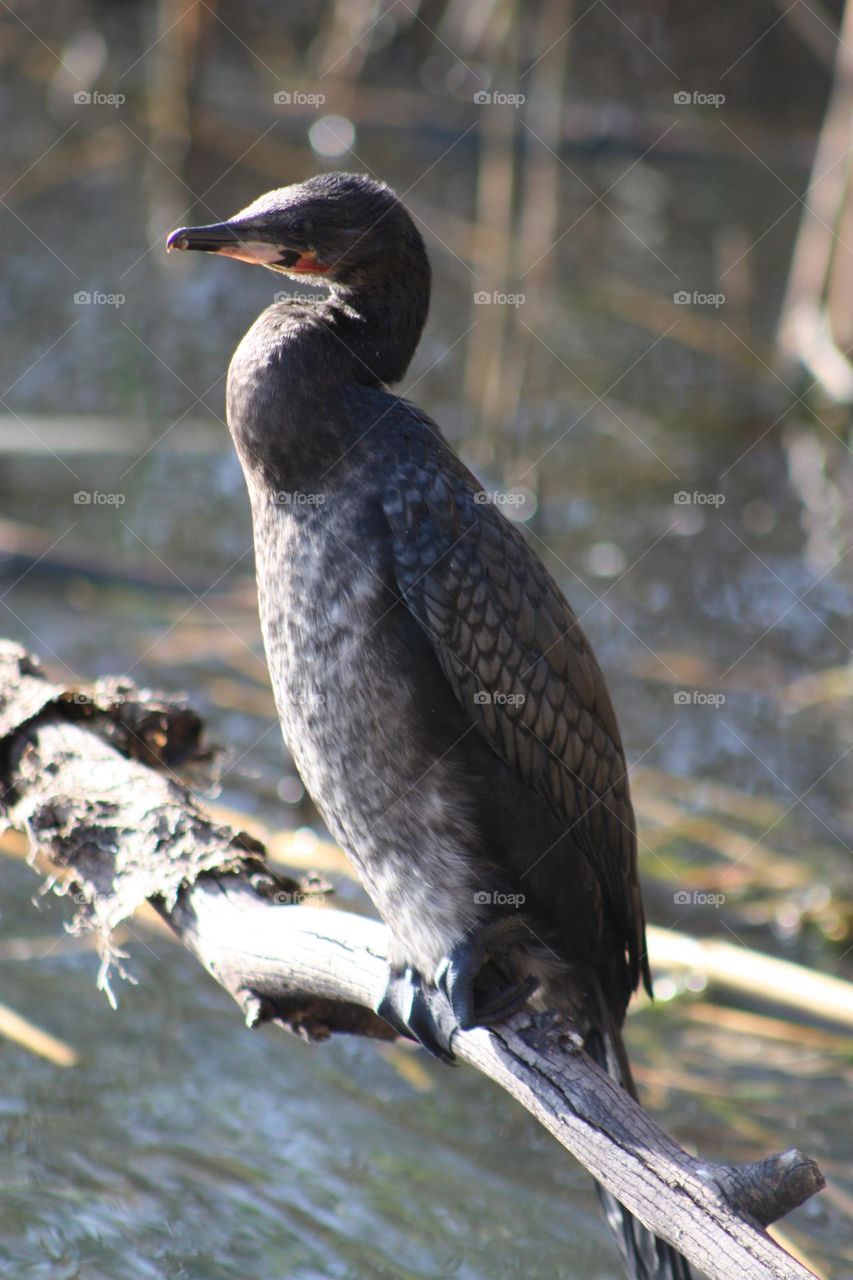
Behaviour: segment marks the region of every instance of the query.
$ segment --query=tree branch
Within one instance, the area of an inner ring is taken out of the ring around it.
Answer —
[[[183,942],[241,1006],[250,1026],[270,1020],[315,1041],[340,1031],[393,1040],[394,1032],[373,1012],[387,980],[387,930],[377,922],[317,905],[298,905],[315,892],[312,885],[276,876],[265,864],[257,841],[210,820],[171,770],[173,764],[199,755],[201,724],[185,710],[113,681],[74,692],[48,684],[21,649],[0,646],[0,771],[7,820],[27,830],[33,856],[40,854],[72,878],[79,905],[74,927],[100,930],[106,967],[112,960],[109,931],[148,898]],[[456,1033],[453,1044],[457,1058],[487,1075],[519,1101],[639,1219],[714,1280],[803,1280],[812,1274],[771,1239],[763,1229],[824,1186],[817,1164],[794,1150],[743,1167],[711,1164],[688,1155],[588,1057],[564,1016],[524,1012],[499,1027]]]

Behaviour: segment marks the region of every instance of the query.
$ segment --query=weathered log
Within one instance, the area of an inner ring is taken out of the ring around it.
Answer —
[[[207,818],[171,766],[200,748],[200,721],[188,733],[187,711],[115,682],[76,692],[48,685],[24,651],[6,645],[0,649],[0,775],[7,820],[27,830],[32,851],[72,877],[79,906],[75,926],[100,929],[106,968],[112,959],[109,932],[147,898],[152,901],[180,939],[242,1007],[249,1025],[271,1020],[314,1041],[342,1031],[391,1040],[395,1033],[373,1012],[387,979],[387,932],[378,922],[319,906],[300,905],[313,886],[280,877],[268,870],[257,842]],[[672,1244],[712,1280],[802,1280],[812,1274],[768,1236],[764,1228],[821,1189],[824,1181],[815,1162],[793,1150],[743,1167],[712,1164],[689,1156],[587,1056],[564,1016],[521,1012],[499,1028],[459,1032],[452,1043],[457,1059],[482,1071],[517,1099],[643,1223]]]

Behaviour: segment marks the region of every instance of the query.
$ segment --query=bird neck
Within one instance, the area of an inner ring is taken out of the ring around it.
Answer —
[[[329,297],[319,302],[278,303],[263,312],[236,349],[229,371],[227,393],[228,422],[243,466],[257,490],[306,488],[345,454],[348,438],[356,439],[365,431],[357,390],[396,383],[403,377],[419,342],[428,311],[430,287],[429,265],[424,251],[421,264],[409,254],[406,263],[384,272],[373,271],[363,279],[335,284]]]
[[[368,385],[396,383],[404,376],[418,345],[428,313],[430,290],[429,267],[424,254],[422,263],[415,262],[415,270],[410,258],[398,273],[392,268],[358,282],[335,285],[328,305],[336,320],[334,332],[342,347],[339,358],[342,365],[348,361],[348,380]]]

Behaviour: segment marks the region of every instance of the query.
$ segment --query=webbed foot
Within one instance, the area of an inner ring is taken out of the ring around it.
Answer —
[[[436,986],[426,983],[416,971],[408,967],[400,973],[391,972],[385,992],[375,1011],[401,1035],[415,1040],[442,1062],[450,1063],[454,1061],[451,1045],[452,1035],[459,1025],[445,992]]]
[[[491,984],[484,990],[475,992],[475,982],[489,957],[487,947],[488,935],[475,938],[467,938],[454,946],[449,955],[440,962],[433,982],[428,982],[413,969],[407,968],[400,973],[392,973],[377,1012],[401,1034],[415,1040],[443,1062],[453,1062],[452,1037],[456,1030],[497,1024],[505,1020],[524,1005],[538,985],[536,978],[528,976],[515,983],[502,986]]]

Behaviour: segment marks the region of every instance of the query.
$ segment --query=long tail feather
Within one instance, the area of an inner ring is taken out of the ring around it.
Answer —
[[[608,1223],[615,1236],[622,1255],[628,1280],[695,1280],[685,1258],[669,1244],[661,1240],[645,1227],[607,1190],[596,1183],[597,1191]],[[607,1024],[605,1030],[592,1030],[586,1038],[586,1049],[597,1063],[636,1100],[637,1094],[621,1035],[608,1016],[602,1002],[603,1021]]]

